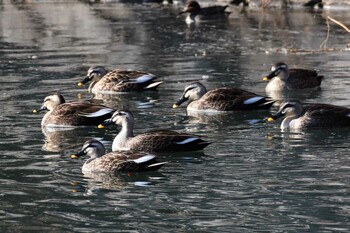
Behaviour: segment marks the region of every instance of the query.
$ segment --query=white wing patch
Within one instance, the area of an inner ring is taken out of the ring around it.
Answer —
[[[350,117],[350,113],[346,116],[349,117]]]
[[[156,157],[153,155],[145,155],[138,159],[132,160],[133,161],[138,164],[144,163],[149,161],[153,159],[154,158]]]
[[[192,138],[188,138],[180,142],[174,142],[177,144],[186,144],[190,143],[199,139],[200,138],[196,138],[190,137]]]
[[[150,89],[158,86],[164,82],[160,81],[158,82],[156,82],[152,83],[145,88],[146,89]]]
[[[91,113],[82,113],[78,114],[81,116],[88,117],[98,117],[103,116],[114,111],[113,109],[107,108],[103,108],[95,112]]]
[[[145,75],[138,77],[135,81],[135,83],[144,83],[149,81],[155,78],[154,77],[153,75]]]
[[[264,99],[264,97],[258,96],[257,97],[253,97],[248,99],[243,102],[245,104],[250,105],[248,104],[253,104],[261,100],[262,99]]]

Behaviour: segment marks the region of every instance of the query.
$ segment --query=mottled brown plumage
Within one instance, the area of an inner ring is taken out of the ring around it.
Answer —
[[[79,153],[72,155],[72,158],[77,158],[81,156],[86,155],[90,156],[91,158],[87,160],[84,164],[82,168],[82,173],[96,173],[94,172],[103,173],[129,172],[156,171],[166,163],[160,163],[156,160],[154,155],[152,155],[142,152],[133,152],[129,151],[117,152],[111,152],[105,155],[105,148],[103,144],[97,140],[92,139],[85,142],[82,149]]]
[[[78,84],[80,87],[86,83],[91,82],[89,87],[89,91],[96,93],[100,92],[105,93],[113,93],[135,91],[154,90],[163,82],[155,82],[156,76],[152,74],[140,71],[130,70],[124,70],[116,69],[108,72],[101,66],[91,66],[88,71],[87,77]]]
[[[85,102],[70,102],[66,103],[62,95],[56,92],[54,93],[50,93],[44,100],[44,102],[41,108],[34,111],[36,112],[44,110],[49,110],[44,116],[41,123],[42,126],[63,126],[61,127],[70,126],[84,126],[97,125],[101,123],[105,120],[111,117],[113,111],[115,110],[102,105],[96,105]]]
[[[312,104],[304,106],[298,101],[294,100],[292,101],[285,101],[280,107],[279,111],[273,116],[269,118],[270,121],[275,120],[281,117],[285,117],[281,125],[281,129],[285,129],[290,128],[294,129],[309,128],[321,128],[344,127],[350,127],[350,109],[346,107],[339,106],[326,104]]]
[[[235,88],[219,88],[207,91],[204,85],[198,82],[194,82],[186,86],[183,94],[181,98],[175,103],[173,107],[176,108],[186,101],[190,101],[187,106],[187,110],[192,111],[243,111],[248,110],[269,109],[273,104],[275,102],[266,97],[262,96],[243,90]]]
[[[290,90],[305,89],[319,87],[324,77],[319,75],[316,71],[303,69],[288,69],[288,66],[284,63],[280,62],[272,66],[271,72],[268,76],[264,77],[264,80],[270,80],[266,87],[266,91],[277,91]]]
[[[122,129],[116,137],[113,142],[112,149],[114,151],[129,150],[136,151],[159,152],[166,152],[189,151],[201,150],[210,144],[210,143],[203,140],[198,136],[191,134],[177,132],[173,131],[165,130],[159,130],[151,131],[141,134],[134,136],[133,131],[134,119],[132,113],[128,111],[117,111],[113,114],[112,118],[104,122],[101,127],[113,124],[121,125]]]

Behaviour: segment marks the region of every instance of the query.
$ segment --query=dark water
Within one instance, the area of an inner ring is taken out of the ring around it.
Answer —
[[[134,4],[114,3],[88,4],[83,1],[53,1],[19,4],[14,1],[0,1],[0,8],[0,120],[2,132],[0,136],[0,231],[5,232],[40,231],[61,232],[239,232],[265,231],[287,232],[348,232],[350,228],[350,194],[349,130],[345,129],[288,133],[280,133],[279,122],[271,124],[250,124],[249,120],[262,118],[270,112],[238,113],[222,116],[188,117],[183,107],[174,112],[170,107],[181,95],[184,87],[189,81],[200,80],[209,88],[232,86],[263,94],[266,83],[262,82],[272,63],[283,60],[292,67],[314,68],[326,77],[320,91],[294,93],[290,96],[274,96],[279,99],[297,98],[305,102],[323,102],[350,107],[350,54],[346,46],[349,42],[349,33],[331,22],[327,50],[320,51],[320,45],[327,37],[326,16],[330,16],[349,26],[348,10],[329,10],[309,12],[299,9],[282,10],[278,8],[263,11],[255,8],[245,11],[231,7],[232,13],[227,21],[187,26],[178,14],[183,5]],[[136,116],[136,132],[159,128],[178,130],[207,135],[212,144],[202,152],[165,155],[162,160],[170,162],[158,172],[116,176],[84,177],[80,170],[84,160],[71,160],[69,154],[78,151],[86,140],[93,137],[104,141],[110,151],[111,142],[118,131],[117,126],[106,129],[86,128],[65,132],[42,133],[40,126],[41,114],[32,114],[32,109],[39,107],[47,93],[54,90],[60,90],[68,101],[78,100],[78,96],[116,108],[130,108]],[[157,93],[130,94],[111,96],[93,96],[84,89],[77,88],[76,84],[84,77],[89,66],[97,64],[112,68],[140,69],[159,75],[164,83]]]

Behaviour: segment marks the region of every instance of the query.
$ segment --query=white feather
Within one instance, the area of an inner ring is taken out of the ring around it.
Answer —
[[[78,114],[81,116],[88,117],[98,117],[103,116],[114,111],[113,109],[107,108],[103,108],[95,112],[91,113],[82,113]]]
[[[153,155],[147,155],[143,156],[137,159],[133,160],[131,160],[138,164],[144,163],[149,161],[153,159],[154,158],[156,157]]]
[[[198,138],[188,138],[180,142],[174,142],[177,144],[187,144],[192,142],[198,140]]]
[[[350,117],[350,113],[346,116],[349,117]]]
[[[253,97],[248,99],[243,102],[245,104],[250,105],[248,104],[253,104],[261,100],[262,99],[264,99],[264,97],[258,96],[257,97]]]
[[[158,81],[160,82],[156,82],[152,83],[145,88],[146,89],[150,89],[158,86],[162,83],[164,82]]]
[[[148,166],[148,168],[149,168],[162,165],[167,164],[167,162],[158,162],[160,163],[155,163]]]
[[[144,83],[149,81],[155,78],[154,77],[153,75],[146,74],[148,75],[144,75],[139,77],[135,80],[135,83]]]

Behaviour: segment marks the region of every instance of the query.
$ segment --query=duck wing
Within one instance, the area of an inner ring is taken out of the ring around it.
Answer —
[[[52,117],[57,119],[57,121],[62,123],[67,122],[71,125],[77,126],[82,125],[97,125],[101,123],[105,120],[110,118],[115,110],[102,105],[95,105],[85,102],[69,102],[71,103],[66,103],[59,105],[52,111],[51,116]]]
[[[157,170],[166,163],[161,163],[156,160],[155,156],[142,152],[132,152],[113,152],[106,154],[101,157],[86,162],[84,166],[87,168],[88,167],[95,172],[132,172],[149,171],[153,171]]]
[[[132,149],[136,149],[140,151],[168,152],[183,151],[191,151],[200,150],[210,144],[209,142],[205,141],[200,137],[196,135],[166,130],[158,130],[154,131],[150,131],[136,136],[131,140],[129,145]]]
[[[247,110],[262,109],[267,109],[271,107],[274,102],[266,97],[257,95],[251,92],[239,89],[233,88],[219,88],[207,92],[197,103],[200,109],[215,109],[221,111]]]
[[[305,111],[305,115],[304,113],[303,118],[306,121],[310,122],[311,125],[324,127],[339,126],[350,126],[350,109],[346,107],[332,105],[326,104],[313,104],[304,107]]]
[[[120,92],[131,91],[140,91],[151,88],[156,88],[162,82],[157,82],[158,85],[156,87],[152,86],[156,77],[155,75],[148,73],[140,71],[126,70],[113,70],[105,75],[96,85],[94,88],[101,90]]]
[[[225,12],[225,11],[228,6],[229,5],[224,5],[226,6],[212,6],[201,8],[201,14],[208,16],[212,16],[218,14],[227,13],[227,14],[230,12]]]
[[[290,69],[290,75],[288,81],[288,85],[289,85],[291,89],[298,89],[313,88],[321,85],[322,79],[323,81],[324,76],[319,76],[317,72],[312,70],[300,69]]]

